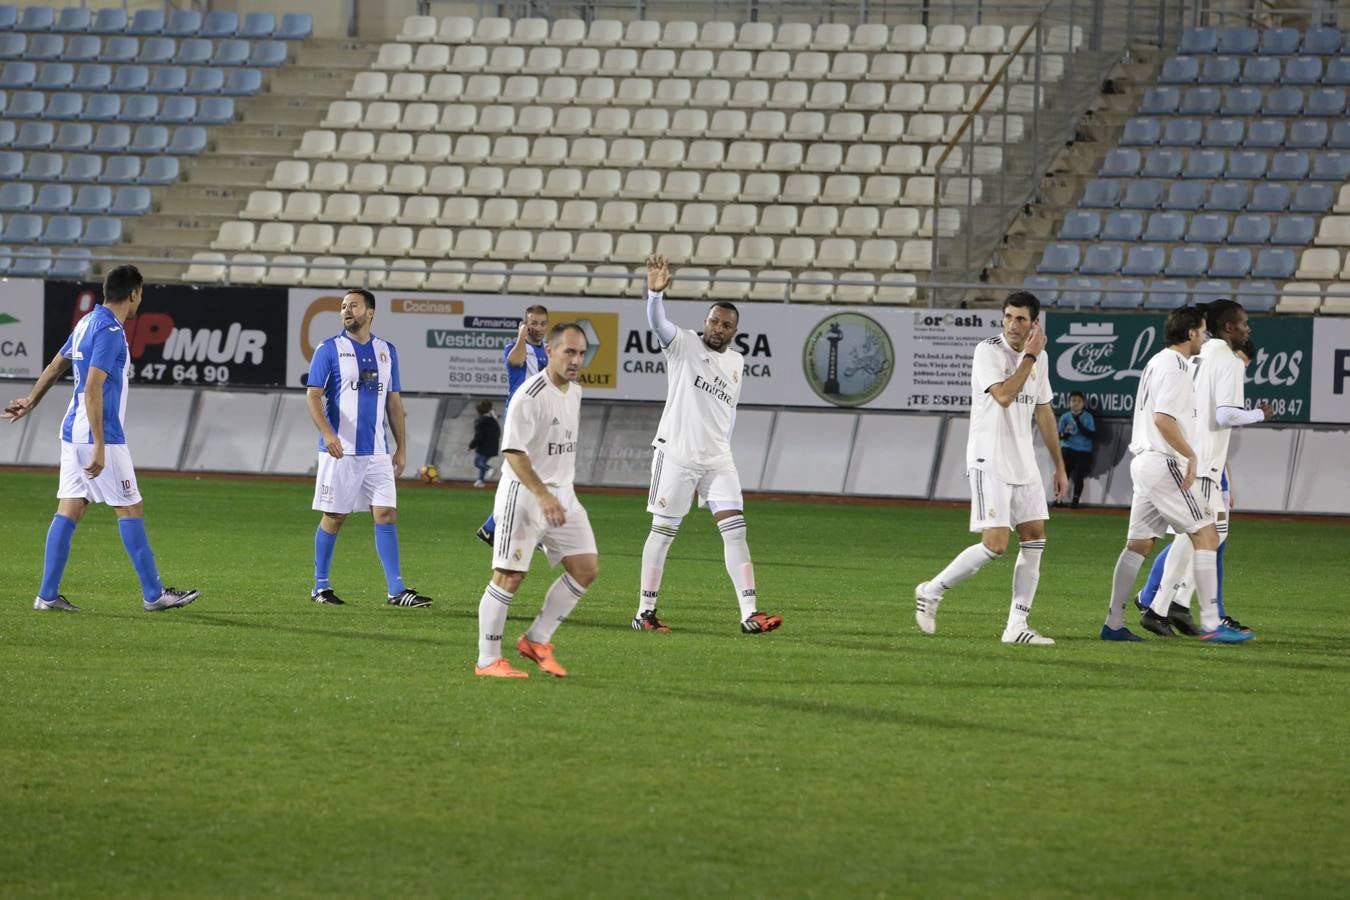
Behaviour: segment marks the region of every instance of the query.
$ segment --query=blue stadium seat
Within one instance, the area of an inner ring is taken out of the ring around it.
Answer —
[[[142,164],[140,158],[122,155],[108,157],[100,182],[108,184],[136,183],[141,176]],[[127,142],[131,138],[127,134]]]
[[[1150,210],[1155,209],[1161,204],[1164,191],[1163,184],[1157,181],[1142,179],[1133,179],[1125,182],[1125,195],[1119,198],[1119,205],[1122,209],[1141,210]]]
[[[112,7],[98,10],[91,29],[94,33],[107,35],[112,34],[119,34],[125,32],[128,27],[128,21],[127,10],[120,8]]]
[[[1157,243],[1173,243],[1181,240],[1184,234],[1186,226],[1186,219],[1184,213],[1171,211],[1154,212],[1149,218],[1147,226],[1142,236],[1143,241]]]
[[[54,27],[56,18],[54,9],[46,6],[32,5],[25,7],[16,26],[16,30],[28,32],[43,31],[49,31]]]
[[[1145,294],[1142,306],[1146,310],[1171,310],[1188,305],[1187,283],[1183,281],[1167,279],[1159,279],[1153,281],[1151,285],[1152,290]]]
[[[1311,164],[1308,153],[1302,151],[1287,151],[1274,154],[1270,161],[1270,165],[1265,177],[1272,180],[1302,180],[1308,176]]]
[[[1262,35],[1259,47],[1260,54],[1275,55],[1288,55],[1297,52],[1301,39],[1301,34],[1298,29],[1290,27],[1268,28]]]
[[[1325,120],[1310,119],[1299,119],[1291,123],[1285,145],[1289,149],[1318,149],[1324,146],[1327,142],[1330,130],[1328,124]]]
[[[20,212],[27,211],[32,205],[35,193],[34,188],[31,184],[15,182],[0,185],[0,210],[7,212]]]
[[[158,66],[153,70],[147,90],[158,94],[178,93],[183,91],[187,84],[187,69],[177,66]]]
[[[1244,134],[1244,123],[1242,119],[1224,118],[1208,120],[1202,140],[1203,146],[1221,148],[1235,147],[1242,143]]]
[[[96,61],[100,56],[103,41],[97,35],[82,34],[71,36],[68,41],[62,58],[67,62],[78,63]]]
[[[83,122],[66,122],[61,125],[51,145],[52,150],[64,152],[80,152],[88,149],[93,137],[93,126]]]
[[[202,29],[202,14],[194,10],[176,10],[172,14],[164,28],[164,34],[175,37],[195,37]]]
[[[288,13],[283,15],[276,37],[287,40],[298,40],[310,38],[313,33],[313,19],[310,13]]]
[[[248,61],[250,48],[249,42],[237,39],[221,40],[216,43],[214,52],[209,61],[210,65],[217,66],[238,66],[245,65]]]
[[[111,204],[112,198],[112,189],[106,185],[92,184],[85,184],[80,186],[79,190],[70,206],[70,213],[85,215],[99,215],[107,212]]]
[[[1163,273],[1172,277],[1201,277],[1208,268],[1209,256],[1207,248],[1196,246],[1181,246],[1173,248]]]
[[[26,88],[32,86],[36,78],[37,69],[35,64],[27,61],[11,61],[5,63],[0,72],[0,88]]]
[[[1343,120],[1333,124],[1328,144],[1329,147],[1337,149],[1350,149],[1350,120]]]
[[[1167,86],[1149,87],[1145,92],[1138,111],[1142,115],[1169,115],[1176,112],[1181,100],[1181,93],[1179,88]]]
[[[151,208],[151,193],[148,187],[141,186],[125,186],[118,189],[111,210],[112,214],[118,216],[138,216],[147,214]]]
[[[235,112],[235,107],[233,99],[228,97],[205,97],[199,102],[195,117],[196,124],[203,125],[211,125],[226,124],[234,120]]]
[[[188,38],[181,41],[173,61],[179,65],[204,65],[210,63],[213,49],[212,42],[199,38]]]
[[[1121,242],[1132,242],[1140,239],[1143,229],[1143,214],[1136,211],[1115,211],[1108,214],[1099,233],[1102,240]]]
[[[1267,168],[1267,157],[1263,151],[1255,150],[1239,150],[1230,152],[1228,164],[1223,177],[1230,180],[1238,180],[1259,179],[1265,177]]]
[[[1174,178],[1179,176],[1184,164],[1184,154],[1180,151],[1169,149],[1156,149],[1149,152],[1141,171],[1144,176],[1155,178]]]
[[[1222,150],[1193,150],[1187,156],[1182,174],[1182,178],[1193,179],[1216,179],[1224,172],[1225,155]]]
[[[1246,278],[1250,272],[1252,267],[1252,251],[1245,247],[1221,247],[1214,252],[1208,273],[1211,277],[1226,278]]]
[[[1316,226],[1316,220],[1312,215],[1290,214],[1279,217],[1269,242],[1278,245],[1284,245],[1307,246],[1312,244],[1315,236]]]
[[[1341,34],[1335,27],[1316,27],[1308,30],[1304,35],[1301,48],[1301,52],[1305,54],[1326,55],[1336,54],[1340,50],[1341,44]]]
[[[174,183],[180,178],[181,166],[177,158],[169,156],[153,157],[147,161],[143,172],[139,173],[135,180],[140,184],[157,185],[165,185]]]
[[[1328,60],[1322,83],[1329,86],[1343,86],[1350,85],[1350,56],[1339,56]]]
[[[1249,85],[1268,85],[1277,83],[1281,75],[1281,65],[1277,58],[1259,57],[1248,57],[1243,66],[1240,78],[1241,83]]]
[[[1248,123],[1245,145],[1250,148],[1258,148],[1273,149],[1282,147],[1285,140],[1287,128],[1285,120],[1281,119],[1255,119]]]
[[[1289,207],[1292,193],[1288,185],[1275,183],[1258,183],[1253,187],[1251,199],[1248,204],[1248,210],[1254,212],[1282,212]]]
[[[27,48],[27,37],[21,34],[11,33],[0,33],[0,59],[5,60],[22,59]]]
[[[1079,273],[1090,275],[1106,275],[1118,273],[1123,262],[1124,251],[1119,245],[1109,244],[1095,244],[1088,247],[1079,266]]]
[[[14,277],[43,277],[49,274],[52,266],[52,257],[50,248],[26,248],[13,256],[9,274]]]
[[[1251,213],[1239,215],[1235,218],[1227,240],[1231,244],[1265,244],[1269,239],[1272,231],[1271,220],[1269,216]]]
[[[1192,57],[1182,56],[1175,56],[1169,58],[1165,61],[1159,77],[1159,84],[1192,84],[1197,80],[1199,73],[1199,61]]]
[[[1078,277],[1064,279],[1061,292],[1057,303],[1057,307],[1080,308],[1097,306],[1101,299],[1101,280],[1094,278]]]
[[[1314,90],[1309,94],[1304,111],[1304,115],[1315,116],[1340,116],[1345,112],[1347,94],[1344,88],[1336,87],[1334,88],[1319,88]]]
[[[88,101],[83,111],[82,118],[87,121],[98,122],[114,121],[120,115],[121,107],[121,96],[117,94],[94,94],[89,96]]]
[[[1120,201],[1120,183],[1114,180],[1102,179],[1092,179],[1086,184],[1083,197],[1080,201],[1080,207],[1110,208],[1115,207]]]
[[[1163,247],[1149,244],[1141,244],[1130,248],[1121,270],[1122,275],[1149,277],[1160,274],[1164,264],[1165,252]]]
[[[1217,56],[1205,59],[1202,65],[1198,83],[1203,84],[1220,85],[1231,84],[1237,81],[1240,73],[1240,64],[1237,58],[1226,56]]]
[[[207,38],[232,38],[237,35],[239,28],[238,15],[232,11],[212,11],[207,14],[200,32],[201,36]]]
[[[288,54],[287,45],[280,41],[261,41],[254,44],[248,64],[255,67],[276,67],[285,63]]]
[[[1298,186],[1289,204],[1290,210],[1294,212],[1315,213],[1325,213],[1331,209],[1335,201],[1335,191],[1332,185],[1320,183],[1310,182]]]
[[[1267,92],[1264,96],[1260,111],[1262,115],[1285,116],[1292,116],[1299,115],[1303,108],[1303,94],[1300,89],[1293,87],[1279,87]]]
[[[120,243],[122,239],[122,223],[117,218],[92,218],[88,222],[81,243],[92,246],[105,246]]]
[[[61,279],[84,280],[88,277],[91,267],[91,251],[87,249],[78,247],[62,247],[58,251],[52,263],[48,276],[52,278]]]
[[[5,5],[0,5],[0,30],[7,31],[14,29],[17,25],[18,21],[18,12],[17,7],[7,4]]]
[[[1312,85],[1320,82],[1323,72],[1323,64],[1320,58],[1312,56],[1292,57],[1285,61],[1281,83],[1288,85]]]
[[[1219,29],[1217,52],[1227,54],[1245,55],[1257,52],[1259,45],[1259,34],[1255,28],[1246,26],[1238,26]]]
[[[68,184],[43,184],[38,190],[30,208],[32,212],[45,214],[64,213],[69,211],[74,198],[74,189]]]
[[[4,119],[0,119],[0,147],[11,147],[16,136],[16,126],[14,122]]]
[[[1201,120],[1188,118],[1174,118],[1168,120],[1159,143],[1165,146],[1193,147],[1200,143],[1202,132]]]
[[[276,30],[276,19],[274,14],[269,12],[251,12],[246,14],[244,21],[238,30],[238,37],[248,39],[261,39],[273,37]]]
[[[24,163],[23,154],[12,151],[0,151],[0,179],[10,181],[19,178],[23,170]]]
[[[130,123],[144,123],[154,121],[158,115],[160,103],[159,96],[152,94],[127,96],[124,100],[119,120]]]
[[[26,122],[21,125],[13,142],[13,148],[23,150],[36,150],[47,149],[51,144],[55,136],[55,127],[53,123],[37,121],[39,122]]]
[[[1183,30],[1179,51],[1183,54],[1206,54],[1216,52],[1218,44],[1216,28],[1208,27],[1188,27]]]
[[[41,233],[42,219],[39,215],[22,214],[8,217],[5,221],[4,229],[0,236],[0,243],[36,243]]]
[[[114,75],[112,89],[123,92],[143,92],[149,85],[149,68],[141,65],[124,65],[117,67]]]
[[[142,125],[137,128],[132,141],[128,148],[131,153],[164,153],[168,145],[170,135],[168,129],[162,126],[154,125]]]
[[[1099,174],[1104,177],[1118,178],[1136,176],[1140,170],[1142,157],[1140,151],[1130,148],[1116,148],[1109,151],[1104,159]]]
[[[1350,179],[1350,153],[1332,151],[1313,154],[1309,178],[1319,181],[1326,181],[1343,182]]]
[[[174,130],[172,139],[167,148],[168,153],[180,155],[188,155],[200,153],[206,149],[207,141],[207,134],[205,129],[197,126],[181,126]]]
[[[15,91],[8,99],[5,115],[14,119],[41,118],[47,97],[43,92],[35,91]]]
[[[145,9],[135,12],[131,24],[127,30],[128,34],[140,36],[155,36],[163,33],[165,25],[165,17],[163,9]]]
[[[1184,239],[1189,242],[1204,243],[1221,243],[1227,238],[1229,227],[1229,219],[1226,214],[1218,213],[1204,213],[1196,215],[1192,218]]]
[[[138,60],[142,65],[165,64],[173,61],[177,46],[175,41],[168,37],[149,37],[142,42]]]
[[[224,70],[201,67],[195,67],[189,70],[189,79],[183,92],[193,94],[220,94],[225,85],[226,75]]]
[[[65,33],[84,32],[91,28],[93,21],[93,14],[88,8],[71,6],[62,8],[59,12],[57,21],[55,25],[55,30]]]
[[[1219,89],[1211,87],[1188,88],[1184,93],[1178,111],[1181,115],[1196,116],[1206,116],[1215,114],[1219,110],[1222,94]]]
[[[1158,138],[1162,133],[1162,123],[1151,116],[1135,116],[1134,119],[1126,120],[1125,129],[1120,136],[1120,147],[1151,147],[1158,142]],[[1102,174],[1108,174],[1104,170]]]
[[[1225,88],[1222,99],[1222,103],[1217,112],[1225,116],[1248,116],[1255,115],[1260,108],[1262,99],[1262,92],[1259,88],[1247,87]]]
[[[135,62],[140,50],[140,45],[137,38],[125,35],[115,35],[107,38],[103,41],[98,59],[103,62],[114,64],[122,64]]]
[[[98,180],[101,176],[103,168],[103,157],[96,154],[75,154],[63,158],[58,155],[58,159],[64,159],[64,169],[57,177],[64,181],[71,182],[85,182]]]
[[[1231,298],[1233,287],[1232,282],[1220,280],[1202,280],[1195,285],[1195,292],[1192,296],[1190,302],[1195,304],[1212,302],[1216,300]]]
[[[112,71],[110,65],[100,64],[84,64],[79,67],[76,77],[72,84],[74,88],[85,91],[104,91],[110,86],[112,78]]]
[[[1292,249],[1280,247],[1267,247],[1260,250],[1251,271],[1253,277],[1263,279],[1283,280],[1291,278],[1297,266],[1296,252]]]
[[[1274,283],[1262,281],[1245,281],[1238,284],[1233,298],[1239,302],[1250,313],[1264,313],[1273,311],[1277,300],[1277,291]]]
[[[1043,306],[1054,305],[1059,296],[1059,284],[1056,278],[1049,276],[1031,275],[1023,279],[1022,287],[1036,296]]]
[[[90,149],[95,152],[107,154],[124,152],[131,139],[131,131],[130,126],[119,123],[107,123],[99,126]]]
[[[1046,247],[1042,258],[1037,267],[1037,272],[1043,274],[1069,274],[1075,272],[1081,259],[1081,250],[1076,244],[1052,243]]]
[[[29,154],[27,164],[24,168],[21,176],[24,180],[34,182],[53,181],[60,180],[65,166],[65,156],[60,153],[39,152]],[[13,157],[18,157],[22,165],[22,154],[12,153]]]
[[[229,69],[222,91],[225,94],[233,96],[247,96],[256,94],[261,90],[262,82],[262,74],[259,70],[251,68]]]
[[[39,69],[34,83],[36,87],[46,90],[60,90],[68,88],[72,85],[76,72],[74,64],[63,62],[49,62],[43,64]]]
[[[1131,278],[1109,279],[1105,285],[1105,289],[1099,304],[1102,309],[1137,309],[1142,305],[1144,284],[1142,280]]]
[[[171,96],[165,98],[154,120],[161,124],[185,124],[193,121],[197,114],[197,102],[194,97],[186,96]]]
[[[58,215],[47,219],[46,226],[39,240],[45,244],[74,244],[79,242],[83,234],[84,228],[84,221],[81,217],[68,215]]]

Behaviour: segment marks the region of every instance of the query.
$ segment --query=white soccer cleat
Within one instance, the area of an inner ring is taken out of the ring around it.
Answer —
[[[1005,630],[1002,636],[1002,642],[1006,644],[1052,645],[1056,643],[1053,639],[1046,637],[1027,627],[1022,627],[1017,629]]]
[[[930,597],[925,593],[930,583],[925,582],[916,586],[914,594],[915,600],[915,620],[922,632],[932,636],[936,631],[936,615],[942,596]]]

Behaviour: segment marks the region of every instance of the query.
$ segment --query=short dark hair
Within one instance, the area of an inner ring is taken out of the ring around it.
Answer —
[[[723,309],[736,314],[737,324],[739,323],[739,310],[733,303],[726,301],[717,301],[710,305],[708,312],[711,313],[712,309]]]
[[[354,288],[345,290],[344,296],[354,294],[362,297],[367,309],[374,312],[376,308],[376,302],[374,294],[367,290]]]
[[[1205,327],[1205,316],[1201,309],[1195,306],[1183,306],[1174,310],[1169,314],[1164,327],[1164,344],[1170,346],[1186,342],[1190,340],[1189,334],[1191,330]]]
[[[110,270],[105,276],[103,286],[103,304],[118,303],[128,300],[134,292],[142,287],[144,282],[143,276],[135,265],[121,265]]]
[[[493,406],[491,401],[485,399],[478,402],[475,407],[476,411],[481,415],[485,415],[491,412]]]
[[[1041,305],[1039,299],[1029,291],[1016,291],[1009,295],[1004,302],[1003,307],[1004,312],[1009,306],[1030,309],[1030,317],[1032,321],[1038,320]]]
[[[1071,399],[1076,397],[1085,401],[1085,396],[1083,392],[1075,390],[1069,394],[1069,398]]]
[[[1207,331],[1214,337],[1221,337],[1225,328],[1229,324],[1236,322],[1239,313],[1244,309],[1240,303],[1226,298],[1212,301],[1198,306],[1205,314]]]
[[[570,331],[574,331],[582,335],[583,339],[587,339],[587,343],[589,343],[584,330],[576,322],[563,322],[554,325],[549,332],[547,342],[550,347],[555,345],[561,338],[564,333]]]
[[[549,315],[548,309],[542,305],[536,304],[528,307],[525,311],[526,316],[533,313],[542,315],[546,317]]]

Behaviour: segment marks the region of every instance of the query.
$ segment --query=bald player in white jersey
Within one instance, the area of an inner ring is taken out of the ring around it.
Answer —
[[[660,254],[647,259],[648,281],[647,308],[649,324],[663,347],[668,383],[667,401],[653,443],[652,477],[647,508],[654,518],[643,552],[638,610],[632,621],[633,630],[663,632],[671,631],[657,616],[656,608],[667,555],[696,494],[711,510],[723,539],[725,566],[737,594],[742,632],[757,635],[778,629],[782,618],[758,611],[754,573],[747,542],[741,486],[731,450],[730,440],[744,372],[743,356],[731,347],[739,322],[739,311],[730,303],[714,303],[708,310],[701,335],[691,330],[681,331],[666,318],[663,293],[671,282],[668,260]]]
[[[1039,580],[1041,557],[1045,547],[1045,523],[1049,518],[1046,495],[1034,454],[1031,428],[1034,421],[1054,462],[1054,496],[1058,501],[1068,489],[1068,479],[1059,443],[1057,424],[1050,405],[1052,398],[1045,334],[1039,322],[1039,301],[1032,293],[1021,291],[1011,294],[1003,305],[1003,333],[977,344],[972,365],[972,408],[967,450],[968,476],[971,488],[970,531],[981,533],[981,541],[963,550],[943,571],[915,588],[916,622],[926,635],[936,632],[936,612],[945,592],[1006,553],[1012,528],[1018,533],[1019,552],[1013,575],[1011,606],[1002,639],[1004,643],[1047,645],[1055,643],[1028,626],[1028,619]]]
[[[1219,545],[1213,499],[1196,485],[1201,461],[1196,449],[1201,433],[1190,361],[1199,352],[1205,338],[1204,313],[1191,305],[1172,311],[1163,327],[1166,347],[1150,360],[1141,376],[1136,396],[1131,440],[1133,492],[1126,548],[1122,551],[1115,566],[1107,620],[1099,636],[1108,641],[1140,641],[1123,624],[1124,609],[1141,565],[1169,524],[1180,534],[1187,534],[1194,549],[1193,565],[1202,618],[1199,639],[1211,643],[1237,643],[1253,637],[1221,623],[1217,605],[1216,551]],[[1168,619],[1148,609],[1143,612],[1142,625],[1157,634],[1171,635]]]
[[[541,611],[516,644],[520,655],[537,663],[544,673],[563,678],[568,672],[554,657],[552,637],[598,575],[598,554],[588,514],[575,495],[574,482],[581,390],[577,382],[587,349],[587,337],[576,323],[562,323],[551,328],[548,340],[548,363],[542,371],[524,381],[513,397],[506,415],[501,447],[506,462],[496,491],[493,575],[481,599],[479,609],[479,652],[475,675],[504,678],[529,677],[502,658],[500,646],[510,603],[527,574],[536,546],[543,548],[552,567],[561,562],[565,571],[548,590]]]

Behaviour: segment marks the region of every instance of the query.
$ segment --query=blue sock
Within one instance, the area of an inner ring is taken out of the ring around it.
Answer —
[[[43,576],[38,596],[45,600],[55,600],[59,593],[59,587],[69,556],[71,543],[76,526],[76,522],[67,516],[55,514],[48,532],[45,547]]]
[[[490,515],[481,527],[489,536],[495,535],[495,515]]]
[[[1151,604],[1161,585],[1164,566],[1172,545],[1170,543],[1158,555],[1140,592],[1140,597],[1146,606]]]
[[[322,527],[317,527],[315,538],[315,577],[314,592],[331,587],[330,580],[330,572],[338,534],[325,531]]]
[[[401,575],[399,549],[396,525],[392,523],[375,525],[375,546],[386,576],[389,597],[396,596],[406,589]]]
[[[1219,614],[1221,618],[1226,616],[1226,612],[1224,607],[1223,590],[1223,559],[1226,546],[1226,539],[1218,548],[1216,556],[1216,570],[1218,589],[1216,599]]]
[[[119,530],[125,549],[140,580],[145,601],[152,602],[158,599],[163,593],[163,586],[158,573],[153,553],[150,547],[143,518],[135,517],[118,518]]]

